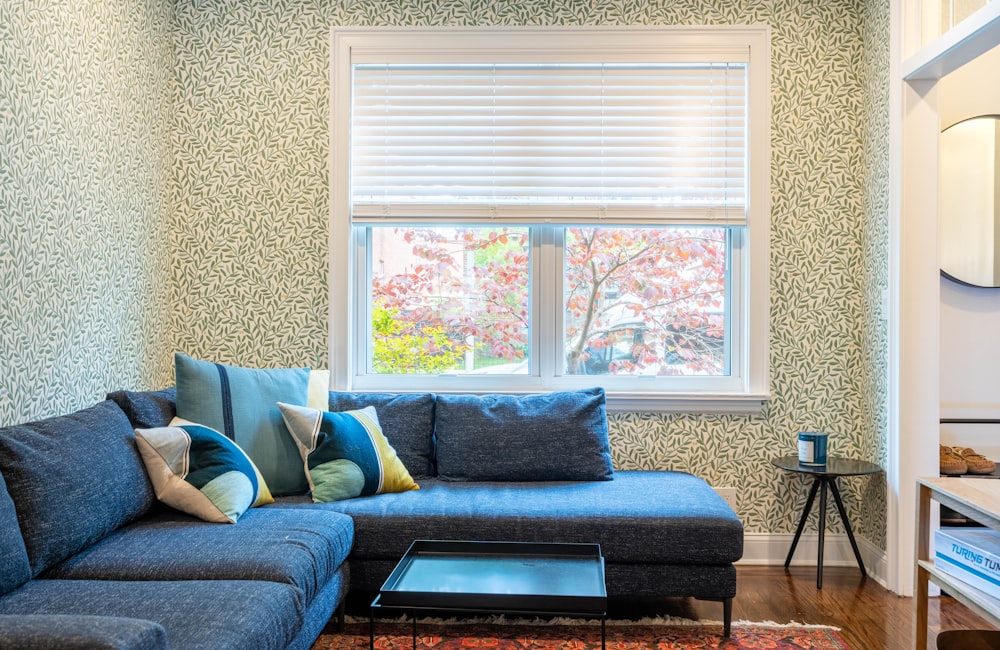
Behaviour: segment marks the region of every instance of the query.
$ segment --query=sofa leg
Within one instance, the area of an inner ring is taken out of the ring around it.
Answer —
[[[727,640],[731,634],[732,604],[732,598],[727,598],[722,600],[723,604],[724,614],[723,618],[724,626],[724,636]]]
[[[337,631],[342,634],[344,632],[345,624],[345,606],[346,598],[340,602],[336,611],[337,619]]]

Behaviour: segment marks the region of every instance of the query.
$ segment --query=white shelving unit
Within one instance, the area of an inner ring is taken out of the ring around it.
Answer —
[[[990,528],[1000,531],[1000,481],[942,477],[938,478],[923,478],[918,480],[917,511],[914,639],[916,649],[923,650],[927,649],[928,587],[931,581],[996,627],[1000,627],[1000,600],[991,596],[936,568],[933,559],[930,540],[932,530],[931,505],[932,500],[946,506]]]
[[[1000,2],[993,1],[988,3],[960,23],[904,61],[902,65],[902,77],[908,80],[937,80],[962,66],[996,46],[1000,41]]]

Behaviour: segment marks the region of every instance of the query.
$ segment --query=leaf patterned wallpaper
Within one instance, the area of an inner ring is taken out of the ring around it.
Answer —
[[[832,452],[885,462],[887,332],[880,313],[888,266],[888,0],[359,0],[118,0],[93,6],[80,0],[13,0],[0,6],[0,289],[0,425],[80,408],[114,388],[156,388],[172,382],[172,351],[241,365],[325,365],[327,352],[329,29],[336,25],[577,25],[766,24],[772,27],[772,400],[765,412],[750,417],[623,413],[611,415],[613,454],[619,468],[679,469],[701,475],[714,485],[738,487],[739,512],[748,533],[792,533],[805,497],[805,483],[770,467],[771,456],[793,452],[796,431],[815,428],[830,431]],[[844,498],[858,534],[885,549],[885,478],[846,482]]]
[[[87,0],[3,0],[0,4],[0,426],[65,413],[102,400],[109,389],[164,383],[171,375],[168,317],[170,308],[168,239],[172,154],[172,0],[118,0],[94,3]]]
[[[768,462],[777,453],[795,453],[795,433],[805,428],[831,431],[833,453],[884,461],[886,337],[879,310],[887,263],[888,2],[847,0],[737,0],[351,0],[178,0],[176,19],[176,159],[177,210],[172,230],[177,251],[172,283],[180,299],[174,314],[178,348],[192,355],[246,364],[325,364],[327,353],[327,307],[329,28],[336,26],[768,24],[772,27],[773,122],[772,203],[772,402],[765,413],[752,417],[645,414],[612,414],[612,444],[617,467],[679,469],[699,474],[715,485],[739,488],[739,511],[748,532],[792,532],[806,495],[802,479],[778,473]],[[845,484],[845,499],[858,532],[878,547],[885,548],[885,476]]]

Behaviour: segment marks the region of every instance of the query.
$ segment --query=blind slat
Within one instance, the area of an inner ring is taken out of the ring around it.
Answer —
[[[351,138],[352,212],[354,220],[493,220],[501,214],[513,220],[573,220],[580,222],[633,219],[703,223],[745,223],[747,101],[746,64],[740,63],[622,65],[355,65]]]

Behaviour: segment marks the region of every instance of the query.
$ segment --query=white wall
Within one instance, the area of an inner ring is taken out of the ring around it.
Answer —
[[[940,400],[941,418],[1000,418],[1000,290],[969,287],[941,278],[940,342]],[[1000,68],[1000,48],[996,48],[941,80],[939,87],[939,106],[942,128],[971,117],[987,114],[1000,114],[1000,86],[997,72]],[[970,446],[991,458],[1000,459],[1000,425],[964,425],[946,424],[941,427],[941,444]]]

